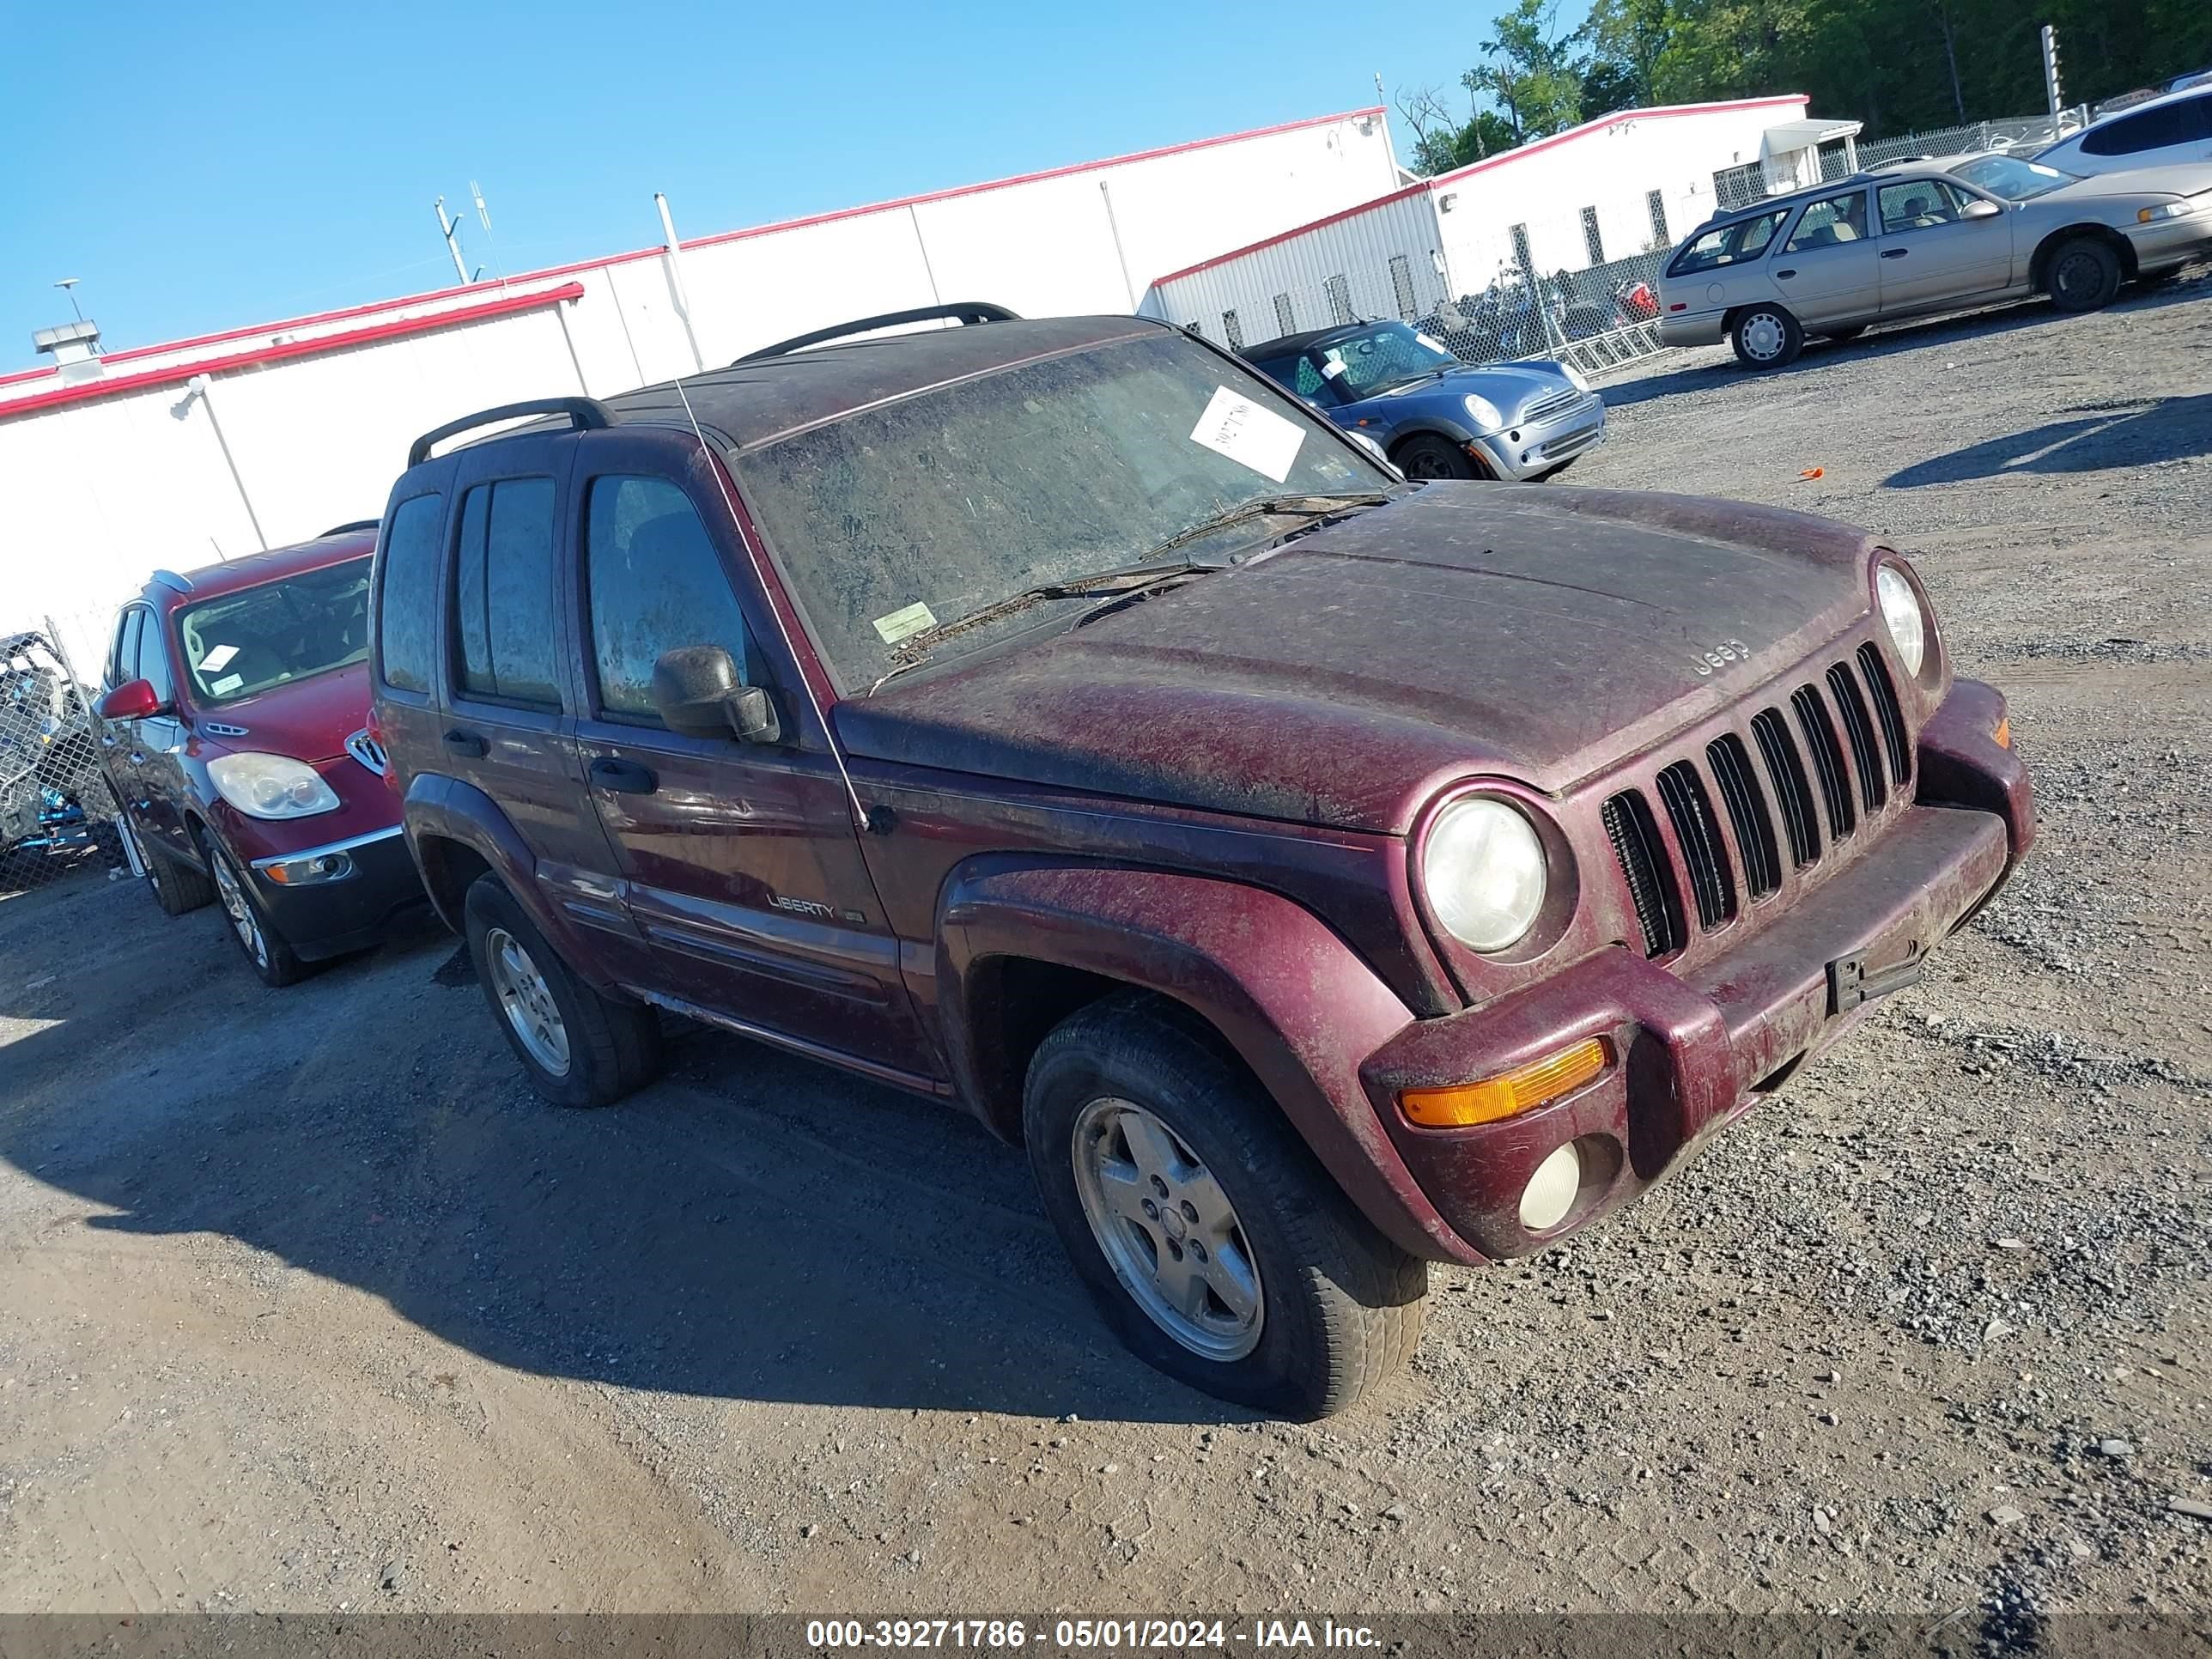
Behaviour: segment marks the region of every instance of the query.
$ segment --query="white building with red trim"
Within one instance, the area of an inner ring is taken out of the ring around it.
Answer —
[[[720,363],[770,341],[859,316],[942,301],[992,300],[1029,315],[1131,312],[1153,276],[1218,250],[1370,201],[1398,183],[1382,109],[1370,108],[796,220],[641,249],[509,278],[252,326],[0,376],[0,632],[53,617],[85,677],[93,676],[111,609],[160,566],[181,569],[311,537],[339,522],[377,514],[413,436],[460,415],[523,398],[615,392]]]
[[[1156,277],[1140,308],[1143,313],[1195,327],[1209,339],[1241,345],[1358,317],[1420,318],[1444,300],[1480,294],[1505,269],[1526,262],[1535,272],[1576,271],[1669,246],[1716,210],[1720,177],[1750,169],[1764,186],[1787,188],[1820,178],[1819,143],[1857,131],[1856,125],[1805,122],[1803,94],[1623,111],[1431,179],[1422,179]]]

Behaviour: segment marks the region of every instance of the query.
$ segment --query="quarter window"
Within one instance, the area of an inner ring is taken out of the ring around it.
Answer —
[[[1719,226],[1698,234],[1670,264],[1668,274],[1678,276],[1747,262],[1762,256],[1787,214],[1787,209],[1777,210]]]
[[[392,513],[379,562],[381,571],[378,601],[379,651],[382,680],[390,688],[427,694],[432,690],[436,615],[435,591],[440,532],[443,519],[443,495],[434,494],[410,498]]]
[[[588,502],[586,553],[588,599],[600,708],[610,716],[659,723],[651,684],[654,664],[664,652],[688,646],[721,645],[744,670],[747,632],[724,568],[690,500],[665,479],[606,475],[592,481]]]
[[[554,486],[549,478],[522,478],[472,487],[463,498],[455,568],[453,611],[462,686],[470,693],[526,703],[558,706],[554,588]]]
[[[1864,240],[1867,234],[1867,202],[1864,190],[1855,190],[1836,196],[1818,199],[1807,205],[1784,248],[1788,253]]]

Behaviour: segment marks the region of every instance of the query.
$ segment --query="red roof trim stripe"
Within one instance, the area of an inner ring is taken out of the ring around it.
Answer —
[[[876,213],[890,211],[1199,150],[1386,113],[1379,105],[1087,161],[721,233],[680,242],[685,250],[777,234]],[[107,353],[104,361],[113,362],[171,352],[188,351],[240,339],[315,326],[386,311],[501,289],[495,281],[433,290],[398,299],[374,301],[294,319]],[[507,278],[505,286],[556,277],[659,256],[665,249],[656,245],[611,255],[578,260]],[[34,368],[0,376],[0,386],[51,374],[51,368]]]
[[[507,315],[581,298],[585,291],[580,283],[570,283],[561,287],[520,295],[512,295],[481,304],[234,354],[230,356],[171,365],[136,374],[46,390],[0,405],[0,420],[59,405],[185,382],[196,375],[270,363]]]
[[[1206,259],[1154,279],[1152,288],[1187,277],[1428,191],[1628,121],[1782,106],[1804,106],[1809,103],[1809,94],[1786,94],[1765,98],[1620,111],[1507,152],[1401,188],[1367,202]]]

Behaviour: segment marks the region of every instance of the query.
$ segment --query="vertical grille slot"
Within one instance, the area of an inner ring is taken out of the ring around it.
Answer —
[[[1908,782],[1912,768],[1910,742],[1896,690],[1878,648],[1870,641],[1861,644],[1856,654],[1881,726],[1890,763],[1892,782],[1901,787]]]
[[[1655,959],[1677,952],[1686,941],[1681,911],[1655,821],[1640,793],[1631,790],[1607,799],[1601,810],[1602,820],[1631,895],[1643,934],[1647,957]]]
[[[1873,726],[1856,680],[1845,663],[1837,663],[1829,669],[1826,678],[1850,744],[1858,775],[1861,800],[1867,813],[1878,811],[1887,798],[1887,786],[1883,761],[1877,747]]]
[[[1773,827],[1747,748],[1739,736],[1729,732],[1710,743],[1706,750],[1708,764],[1733,825],[1743,866],[1744,885],[1753,902],[1779,890],[1782,869]]]
[[[1685,760],[1665,768],[1657,776],[1656,783],[1683,853],[1701,927],[1710,930],[1735,915],[1736,904],[1733,878],[1717,822],[1702,781],[1693,765]]]
[[[1767,708],[1754,717],[1750,724],[1774,787],[1794,865],[1801,869],[1818,860],[1820,845],[1815,817],[1816,808],[1804,767],[1779,709]]]
[[[1826,809],[1831,841],[1840,841],[1851,834],[1856,823],[1840,744],[1817,687],[1807,684],[1790,697]]]

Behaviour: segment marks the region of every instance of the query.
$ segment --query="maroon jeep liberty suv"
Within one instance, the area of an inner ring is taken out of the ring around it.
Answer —
[[[609,1103],[653,1077],[663,1010],[711,1023],[962,1107],[1027,1152],[1044,1206],[1109,1323],[1145,1359],[1200,1389],[1285,1416],[1340,1410],[1389,1376],[1416,1343],[1429,1261],[1472,1265],[1533,1252],[1637,1196],[1840,1036],[1993,896],[2033,839],[2033,799],[1998,693],[1954,673],[1912,567],[1858,530],[1762,506],[1626,492],[1408,483],[1289,394],[1200,338],[1128,316],[1027,320],[975,304],[875,318],[769,348],[723,370],[611,399],[561,398],[484,411],[418,440],[389,501],[377,556],[373,706],[424,884],[471,948],[491,1009],[539,1092],[571,1106]]]

